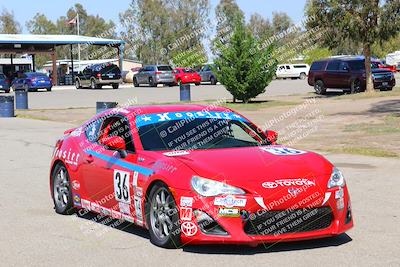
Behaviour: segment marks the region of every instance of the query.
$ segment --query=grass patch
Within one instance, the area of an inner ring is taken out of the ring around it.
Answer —
[[[356,147],[344,147],[340,148],[325,149],[323,149],[329,152],[336,153],[350,154],[359,155],[369,156],[380,157],[391,157],[391,158],[395,157],[399,157],[399,155],[398,154],[394,152],[376,148]]]
[[[400,134],[400,117],[393,114],[391,115],[385,116],[384,121],[383,123],[376,123],[372,124],[366,123],[362,123],[346,125],[344,128],[344,132],[360,132],[367,135],[371,135],[394,134]]]
[[[333,97],[334,100],[350,99],[352,100],[365,99],[374,98],[385,97],[396,96],[400,96],[400,87],[396,87],[391,91],[379,91],[377,90],[371,93],[367,92],[360,93],[356,94],[346,94],[338,96]]]

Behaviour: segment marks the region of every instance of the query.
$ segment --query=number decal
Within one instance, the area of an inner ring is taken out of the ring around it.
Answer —
[[[114,187],[115,199],[120,202],[129,203],[130,203],[130,198],[129,181],[130,176],[129,172],[126,172],[118,170],[114,170]]]

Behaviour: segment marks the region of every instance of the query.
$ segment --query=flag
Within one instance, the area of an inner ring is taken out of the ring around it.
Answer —
[[[77,24],[77,15],[76,17],[66,22],[67,25],[73,25]]]

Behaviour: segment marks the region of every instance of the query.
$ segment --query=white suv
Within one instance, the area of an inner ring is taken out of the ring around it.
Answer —
[[[276,73],[276,78],[280,79],[283,78],[299,78],[303,80],[306,79],[310,69],[310,66],[307,64],[281,64],[283,65],[278,65]]]

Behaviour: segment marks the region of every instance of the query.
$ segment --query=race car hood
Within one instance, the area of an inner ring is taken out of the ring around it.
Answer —
[[[220,149],[191,151],[189,154],[175,157],[178,160],[185,164],[200,176],[218,181],[222,181],[230,185],[239,187],[254,193],[260,193],[265,191],[266,187],[273,189],[282,179],[295,187],[302,186],[305,182],[314,183],[325,188],[333,167],[331,163],[321,156],[315,153],[292,149],[279,146],[264,146],[266,147],[238,148]]]

